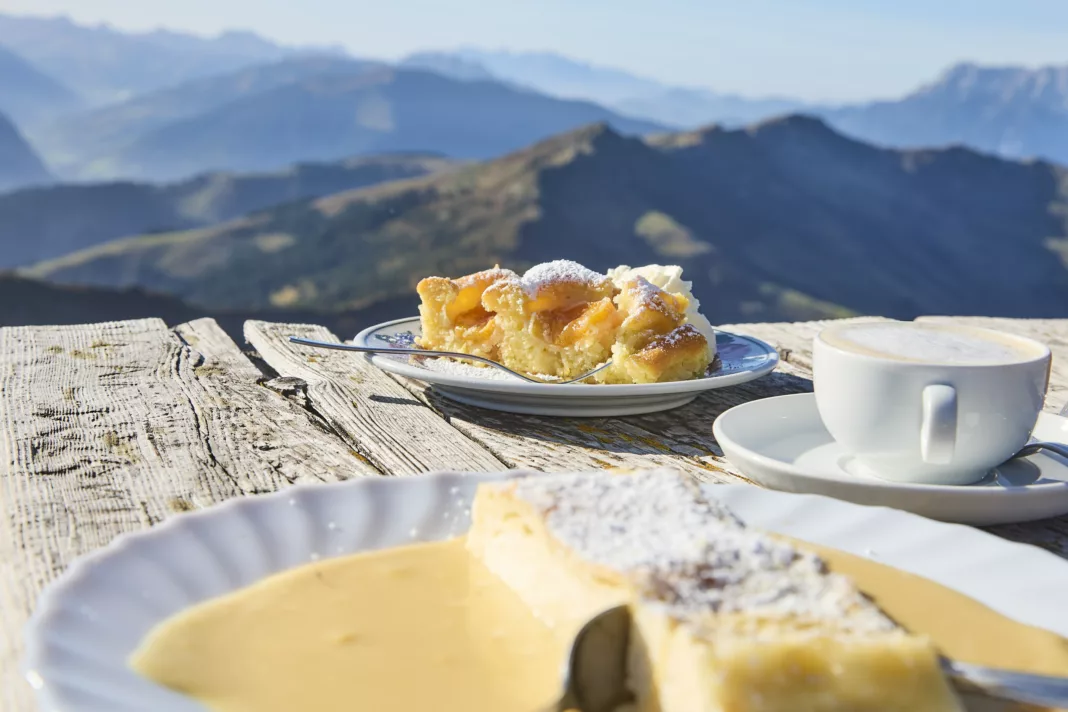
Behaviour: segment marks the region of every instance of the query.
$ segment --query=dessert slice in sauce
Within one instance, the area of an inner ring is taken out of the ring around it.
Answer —
[[[949,712],[963,709],[940,671],[937,655],[929,639],[905,631],[888,618],[845,577],[829,572],[820,558],[748,527],[687,479],[672,471],[648,471],[634,474],[546,475],[481,485],[474,501],[468,547],[562,638],[569,638],[589,617],[610,606],[628,602],[635,618],[629,674],[640,712]]]

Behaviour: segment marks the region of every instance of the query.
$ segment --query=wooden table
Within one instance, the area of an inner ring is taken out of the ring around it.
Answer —
[[[113,537],[231,497],[270,492],[297,482],[328,482],[359,476],[408,476],[443,469],[490,471],[521,467],[547,471],[584,470],[623,466],[673,466],[709,483],[746,481],[723,456],[712,435],[712,422],[723,410],[751,399],[810,390],[810,342],[822,322],[732,325],[724,328],[762,338],[778,348],[783,360],[775,374],[745,385],[709,392],[683,408],[656,414],[607,419],[566,419],[504,414],[456,404],[411,381],[387,376],[354,354],[294,347],[285,338],[292,334],[331,341],[336,337],[321,326],[248,322],[244,336],[255,353],[247,355],[208,318],[170,329],[159,319],[91,325],[0,328],[0,710],[26,712],[35,708],[19,670],[23,625],[40,590],[78,556],[108,543]],[[980,324],[1037,337],[1050,345],[1055,355],[1047,410],[1057,410],[1068,398],[1068,320],[1015,320],[971,318],[948,321]],[[1068,517],[993,529],[999,536],[1036,544],[1068,558]]]

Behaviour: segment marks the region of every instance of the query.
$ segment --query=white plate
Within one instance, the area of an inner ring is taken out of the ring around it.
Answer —
[[[987,525],[1031,521],[1068,513],[1068,460],[1044,452],[1004,464],[978,484],[963,486],[926,485],[889,482],[860,472],[851,460],[833,440],[820,419],[813,394],[796,394],[758,400],[734,407],[718,417],[713,426],[713,434],[729,460],[750,479],[769,488],[791,492],[820,494],[860,504],[892,507],[940,520],[978,525]],[[1042,412],[1032,435],[1039,440],[1068,443],[1068,418]]]
[[[778,363],[778,355],[771,346],[755,338],[716,331],[719,366],[705,377],[691,380],[650,384],[578,384],[560,385],[528,383],[495,369],[473,367],[462,369],[463,373],[434,370],[428,359],[421,363],[406,356],[378,355],[369,357],[380,369],[430,383],[438,393],[459,402],[491,409],[519,413],[584,417],[625,415],[660,411],[685,405],[704,391],[743,383],[772,372]],[[408,346],[411,339],[421,333],[419,317],[389,321],[363,330],[352,340],[355,345],[380,347],[395,343]]]
[[[198,703],[141,678],[126,667],[126,659],[151,627],[184,608],[247,585],[273,573],[323,557],[453,536],[467,530],[469,504],[478,482],[503,476],[446,473],[408,478],[363,478],[335,484],[298,486],[270,495],[240,498],[201,512],[181,515],[142,533],[120,537],[98,552],[77,562],[44,592],[27,629],[27,676],[37,691],[41,712],[206,712]],[[863,507],[823,497],[785,494],[743,485],[712,485],[710,490],[751,525],[874,559],[926,577],[957,590],[1012,618],[1068,636],[1068,608],[1055,592],[1068,590],[1068,562],[1040,549],[1003,540],[974,529],[932,521],[892,509]]]

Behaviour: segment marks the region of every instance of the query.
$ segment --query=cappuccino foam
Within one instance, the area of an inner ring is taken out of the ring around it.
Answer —
[[[992,332],[955,326],[896,322],[862,322],[831,330],[822,337],[825,342],[845,350],[879,357],[910,361],[960,364],[965,365],[984,365],[1012,363],[1031,359],[1040,355],[1031,344]]]

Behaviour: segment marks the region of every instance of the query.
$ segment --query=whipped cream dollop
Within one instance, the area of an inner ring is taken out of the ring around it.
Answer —
[[[692,293],[692,282],[682,279],[682,268],[674,265],[669,266],[653,264],[635,268],[623,265],[607,271],[609,276],[618,289],[626,281],[636,276],[640,276],[659,288],[669,292],[683,295],[689,302],[686,312],[687,322],[704,335],[713,354],[715,350],[715,334],[712,325],[700,312],[700,302]]]

